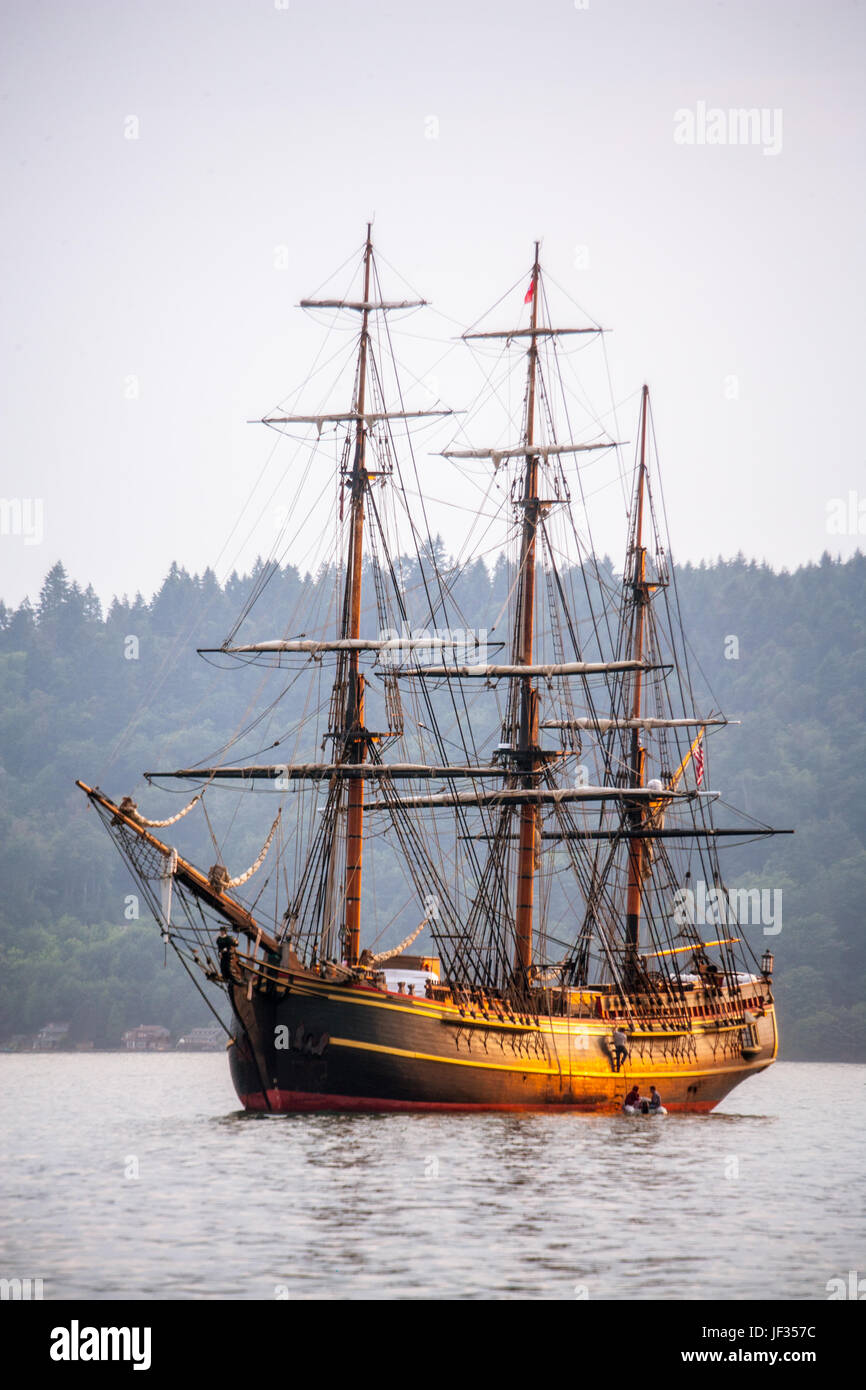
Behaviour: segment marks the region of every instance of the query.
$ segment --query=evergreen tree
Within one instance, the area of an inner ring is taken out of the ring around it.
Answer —
[[[69,601],[71,594],[71,588],[64,565],[59,560],[50,569],[42,586],[37,607],[37,616],[40,623],[45,620],[57,616]]]

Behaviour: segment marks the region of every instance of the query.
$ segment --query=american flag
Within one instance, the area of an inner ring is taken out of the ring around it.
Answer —
[[[702,735],[693,755],[696,778],[696,785],[699,790],[703,781],[704,769],[703,736]]]

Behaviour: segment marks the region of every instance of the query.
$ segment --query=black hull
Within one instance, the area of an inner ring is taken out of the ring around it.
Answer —
[[[630,1058],[617,1074],[608,1054],[609,1022],[591,1019],[542,1018],[513,1023],[497,1018],[461,1016],[454,1007],[356,986],[331,985],[317,979],[296,981],[280,999],[253,992],[235,983],[236,1039],[229,1051],[233,1083],[247,1110],[282,1112],[321,1110],[377,1111],[566,1109],[593,1112],[619,1110],[628,1088],[637,1081],[643,1091],[656,1083],[668,1110],[711,1110],[744,1077],[769,1065],[776,1055],[776,1030],[772,1005],[759,1022],[758,1049],[744,1056],[741,1028],[705,1026],[692,1033],[663,1032],[634,1037]]]

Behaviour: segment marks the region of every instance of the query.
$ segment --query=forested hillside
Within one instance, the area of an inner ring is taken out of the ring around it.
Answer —
[[[175,564],[153,601],[115,599],[105,615],[92,589],[81,591],[56,564],[36,601],[12,611],[0,602],[0,954],[0,1039],[33,1032],[49,1020],[70,1021],[72,1038],[116,1046],[123,1030],[142,1022],[163,1024],[177,1033],[209,1018],[204,1004],[172,955],[163,969],[164,949],[152,920],[125,916],[134,886],[74,782],[78,776],[116,796],[151,797],[140,771],[186,765],[214,751],[280,692],[281,672],[216,669],[194,649],[219,646],[244,607],[256,576],[233,576],[222,589],[212,573],[192,577]],[[830,559],[782,574],[743,559],[678,569],[676,580],[704,709],[715,705],[742,724],[710,742],[712,782],[730,803],[771,824],[796,827],[796,834],[737,849],[727,860],[727,881],[782,890],[783,929],[768,942],[775,954],[784,1057],[866,1061],[866,950],[862,906],[866,885],[864,766],[866,762],[866,558],[859,554],[843,564]],[[289,566],[274,575],[256,609],[256,635],[279,635],[301,599],[329,608],[333,576],[302,576]],[[491,573],[480,560],[461,573],[456,588],[461,610],[491,629],[508,593],[503,565]],[[237,855],[254,859],[273,804],[238,835]],[[200,826],[184,842],[192,857],[210,864],[211,847]],[[277,737],[265,724],[251,730],[247,749],[261,754]]]

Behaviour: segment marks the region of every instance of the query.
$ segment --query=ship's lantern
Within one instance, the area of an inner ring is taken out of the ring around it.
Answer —
[[[766,950],[763,955],[761,964],[763,975],[769,979],[772,975],[774,963],[774,955],[770,950]]]

